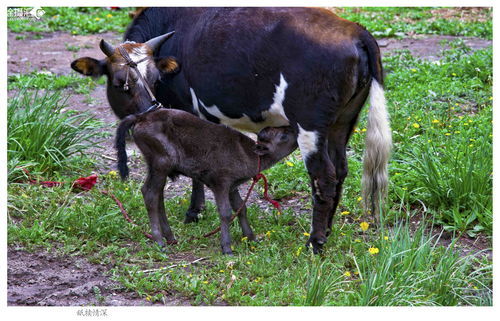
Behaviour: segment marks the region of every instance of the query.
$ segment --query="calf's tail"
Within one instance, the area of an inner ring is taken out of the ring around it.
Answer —
[[[126,138],[127,134],[137,120],[137,118],[135,115],[131,115],[122,120],[117,129],[116,135],[115,146],[117,153],[118,162],[117,167],[119,171],[120,175],[122,179],[126,179],[129,174],[129,170],[127,164],[126,142]]]
[[[384,200],[386,196],[388,184],[388,172],[387,168],[392,146],[392,136],[390,127],[389,116],[383,86],[383,75],[379,48],[375,41],[371,35],[366,35],[363,41],[368,54],[369,65],[372,78],[370,92],[370,108],[368,113],[367,128],[365,143],[365,151],[363,161],[362,192],[365,206],[375,217],[380,207],[380,202]]]

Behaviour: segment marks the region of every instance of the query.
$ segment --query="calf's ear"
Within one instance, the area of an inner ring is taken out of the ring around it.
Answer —
[[[156,61],[156,65],[159,70],[164,73],[169,74],[175,74],[179,72],[180,70],[180,64],[176,58],[171,56],[168,57],[160,58],[159,57]]]
[[[105,61],[92,58],[88,57],[85,57],[74,60],[71,64],[71,68],[76,71],[86,76],[90,76],[96,78],[106,74],[106,65]]]

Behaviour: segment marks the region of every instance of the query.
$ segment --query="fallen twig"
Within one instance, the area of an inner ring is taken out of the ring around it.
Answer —
[[[207,257],[201,257],[191,262],[186,264],[182,263],[172,265],[165,267],[154,269],[150,269],[141,271],[141,272],[146,273],[148,273],[160,271],[173,268],[179,266],[187,265],[191,265],[195,264],[199,262],[207,259]]]

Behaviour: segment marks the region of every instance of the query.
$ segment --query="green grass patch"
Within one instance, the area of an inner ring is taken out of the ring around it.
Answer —
[[[119,10],[110,10],[105,8],[93,7],[43,7],[45,13],[39,20],[33,19],[8,19],[7,26],[10,31],[19,33],[22,32],[33,32],[42,33],[58,31],[64,31],[80,35],[100,33],[111,31],[123,33],[131,20],[128,14],[133,8],[123,8]]]
[[[86,255],[91,261],[112,265],[110,275],[126,289],[134,291],[147,300],[160,301],[166,296],[176,295],[188,298],[194,304],[265,305],[269,306],[292,305],[298,306],[317,305],[343,306],[348,305],[491,305],[492,287],[492,270],[490,261],[469,256],[461,257],[452,245],[441,245],[440,236],[429,229],[431,225],[423,221],[415,232],[411,232],[410,224],[403,222],[392,227],[362,229],[359,221],[343,218],[336,221],[333,232],[322,256],[313,255],[305,246],[310,221],[286,209],[282,215],[271,215],[251,204],[249,210],[249,219],[260,241],[252,242],[243,238],[236,222],[231,227],[234,256],[221,255],[218,236],[204,239],[200,236],[216,227],[220,223],[215,207],[210,201],[199,223],[186,225],[182,223],[184,212],[187,208],[188,194],[168,199],[165,204],[172,228],[179,241],[177,246],[169,246],[166,254],[141,234],[149,229],[146,211],[143,205],[139,181],[121,182],[112,174],[102,175],[98,187],[115,192],[138,226],[127,223],[112,200],[98,191],[76,194],[65,186],[51,189],[21,184],[10,184],[9,189],[9,209],[8,242],[35,250],[39,247],[56,248],[63,253]],[[201,256],[206,259],[193,264]]]
[[[22,169],[28,170],[36,174],[52,175],[57,172],[72,171],[82,167],[82,164],[90,164],[90,158],[86,153],[89,148],[97,145],[97,140],[100,135],[98,130],[102,124],[88,113],[77,113],[67,109],[66,98],[62,96],[60,91],[30,91],[26,88],[30,85],[17,91],[17,95],[9,99],[7,113],[8,138],[7,142],[8,170],[8,180],[13,181],[25,177]]]
[[[475,14],[471,14],[468,19],[464,19],[461,14],[464,10],[460,8],[441,8],[419,7],[366,7],[360,8],[348,7],[337,10],[338,15],[345,19],[357,22],[364,26],[376,37],[401,37],[411,34],[428,34],[478,37],[492,39],[493,34],[492,13],[492,8],[483,8]],[[443,17],[443,13],[447,10],[456,13],[450,17]]]

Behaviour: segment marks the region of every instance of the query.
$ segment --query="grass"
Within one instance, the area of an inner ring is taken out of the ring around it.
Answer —
[[[81,162],[90,162],[90,158],[86,157],[87,149],[97,146],[96,138],[99,134],[98,130],[100,126],[98,121],[88,114],[80,114],[66,109],[66,99],[62,96],[60,91],[47,91],[43,93],[36,91],[27,91],[32,86],[28,85],[20,90],[14,98],[9,99],[7,112],[8,136],[7,146],[8,152],[8,180],[13,181],[25,177],[23,170],[28,170],[34,173],[44,173],[51,175],[57,172],[74,170],[79,168]]]
[[[111,10],[104,8],[78,7],[43,7],[45,13],[39,20],[15,19],[8,19],[7,24],[8,30],[18,33],[27,32],[44,33],[58,31],[65,31],[75,35],[79,34],[83,35],[88,34],[102,33],[107,31],[124,32],[126,27],[130,21],[127,8],[119,10]]]
[[[470,15],[470,19],[463,19],[463,10],[456,10],[454,15],[445,18],[440,8],[420,7],[368,7],[364,8],[348,7],[335,10],[342,17],[349,20],[359,22],[364,26],[376,37],[401,37],[410,34],[428,34],[481,37],[483,38],[492,39],[492,8],[482,8],[475,13]]]
[[[250,204],[248,213],[250,222],[260,241],[252,243],[243,238],[236,223],[231,226],[234,257],[221,256],[218,237],[198,238],[219,225],[215,204],[208,202],[200,223],[188,225],[182,223],[189,199],[188,193],[169,198],[165,202],[170,223],[180,243],[163,252],[144,237],[143,232],[150,230],[140,191],[141,181],[121,182],[114,171],[101,170],[97,189],[83,193],[73,193],[68,184],[50,189],[19,182],[19,166],[28,167],[45,179],[72,181],[95,170],[92,163],[86,161],[87,145],[68,153],[57,161],[48,161],[50,156],[40,156],[49,146],[36,131],[54,135],[61,123],[90,125],[76,132],[90,134],[97,124],[67,112],[59,90],[91,92],[86,78],[37,74],[9,76],[9,90],[17,92],[8,102],[9,179],[8,192],[8,244],[34,251],[42,247],[68,255],[83,255],[92,262],[110,265],[109,277],[119,282],[123,289],[134,291],[147,300],[161,302],[165,297],[180,296],[195,304],[326,306],[425,306],[492,306],[492,260],[486,253],[474,252],[463,253],[460,236],[492,238],[492,47],[472,52],[461,40],[448,43],[451,49],[443,51],[439,61],[426,61],[411,56],[408,51],[400,51],[384,58],[386,89],[394,141],[394,150],[390,167],[391,184],[383,224],[376,227],[364,217],[360,204],[360,186],[366,122],[366,108],[349,144],[349,175],[344,184],[343,196],[323,255],[317,257],[304,247],[310,227],[309,179],[298,151],[266,172],[274,198],[294,200],[296,207],[286,206],[281,216],[270,208]],[[374,24],[368,28],[397,36],[396,32],[474,34],[490,38],[491,18],[480,27],[477,22],[469,26],[452,18],[435,26],[429,23],[429,8],[372,8],[361,11],[346,7],[340,14]],[[111,190],[121,200],[137,226],[126,223],[115,203],[98,189]],[[84,13],[72,8],[61,14],[61,18]],[[410,18],[409,27],[393,23]],[[29,150],[24,159],[17,155]],[[16,144],[25,148],[14,152]],[[54,123],[38,121],[52,118]],[[25,89],[37,87],[38,93]],[[387,25],[392,23],[392,31],[387,31]],[[31,145],[43,151],[25,147]]]
[[[418,7],[368,7],[364,8],[350,7],[333,9],[337,14],[346,19],[361,23],[377,37],[399,37],[409,34],[431,34],[481,37],[491,39],[493,34],[492,27],[492,8],[480,8],[477,15],[471,14],[469,19],[463,19],[461,15],[462,11],[457,8],[456,15],[444,18],[438,8]],[[39,21],[9,19],[7,23],[8,29],[13,32],[35,32],[40,33],[58,31],[66,31],[75,34],[88,34],[101,33],[107,31],[124,32],[130,20],[128,13],[134,8],[123,8],[119,10],[109,10],[105,8],[97,8],[79,7],[75,8],[61,7],[42,7],[46,12]]]

